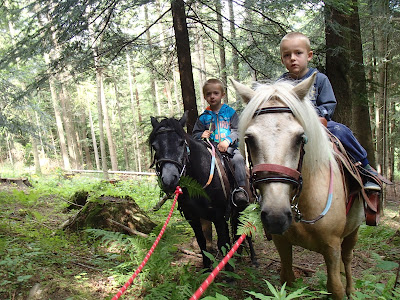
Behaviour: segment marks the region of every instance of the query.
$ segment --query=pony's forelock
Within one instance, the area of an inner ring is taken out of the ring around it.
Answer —
[[[308,142],[305,146],[306,155],[305,156],[305,167],[307,166],[308,171],[312,172],[323,166],[326,166],[333,154],[331,145],[328,141],[325,131],[320,122],[314,107],[308,96],[302,102],[292,91],[294,85],[292,81],[280,80],[272,84],[257,84],[255,95],[247,105],[241,115],[239,125],[239,139],[244,142],[244,134],[250,123],[256,110],[262,107],[273,98],[277,97],[287,106],[292,110],[293,114],[303,128],[308,138]],[[245,151],[242,146],[241,151]]]
[[[156,125],[158,126],[154,127],[149,137],[149,142],[150,146],[151,144],[154,140],[158,130],[163,127],[170,128],[174,130],[180,137],[185,138],[187,134],[182,126],[179,121],[179,120],[172,118],[164,118]]]

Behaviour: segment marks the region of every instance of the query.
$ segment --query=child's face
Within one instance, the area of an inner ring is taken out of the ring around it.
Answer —
[[[308,50],[306,42],[301,39],[297,38],[293,38],[282,41],[281,46],[281,58],[282,62],[288,70],[289,74],[292,78],[299,79],[303,77],[307,73],[308,69],[308,62],[312,59],[313,53],[312,51]]]
[[[207,84],[205,88],[204,98],[210,106],[213,111],[215,110],[219,110],[222,105],[221,101],[225,94],[222,90],[221,86],[218,84]]]

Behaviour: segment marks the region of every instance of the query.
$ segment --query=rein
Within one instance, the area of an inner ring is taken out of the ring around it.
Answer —
[[[285,166],[274,164],[260,164],[253,166],[250,153],[248,150],[248,157],[250,168],[250,172],[251,176],[250,181],[253,192],[258,183],[269,183],[276,182],[287,183],[293,185],[295,189],[295,193],[291,200],[291,207],[295,215],[295,221],[309,224],[313,224],[322,218],[329,210],[332,202],[333,186],[333,172],[332,163],[330,160],[330,180],[328,200],[324,211],[316,218],[312,220],[304,220],[298,206],[298,199],[302,190],[303,182],[301,172],[304,157],[305,153],[304,146],[308,139],[304,139],[301,145],[300,152],[300,156],[297,169],[290,168]],[[253,115],[254,118],[262,114],[273,113],[293,113],[289,107],[266,107],[268,108],[257,109]],[[258,194],[255,198],[259,199]],[[249,148],[246,141],[247,148]]]

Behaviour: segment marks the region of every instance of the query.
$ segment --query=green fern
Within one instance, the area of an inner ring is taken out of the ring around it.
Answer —
[[[258,204],[250,204],[245,210],[241,212],[239,219],[240,223],[237,231],[238,235],[240,235],[245,234],[249,236],[251,235],[258,234],[257,233],[262,235],[263,229],[263,227],[260,216],[260,209]]]
[[[186,188],[189,194],[189,197],[192,198],[199,197],[203,197],[209,200],[210,200],[209,196],[208,195],[201,184],[196,180],[188,176],[182,176],[180,179],[179,184],[182,188]]]

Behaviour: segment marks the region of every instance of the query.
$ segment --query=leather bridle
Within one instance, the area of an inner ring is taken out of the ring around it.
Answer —
[[[254,191],[258,183],[265,183],[278,182],[287,183],[293,185],[295,190],[295,193],[291,201],[293,204],[300,194],[302,189],[303,182],[301,172],[303,162],[303,158],[305,153],[304,149],[305,139],[301,144],[300,152],[300,156],[298,164],[297,169],[290,168],[288,167],[276,164],[263,164],[253,165],[249,149],[249,146],[246,140],[247,147],[248,157],[250,168],[250,173],[251,175],[250,182],[252,186],[252,190]],[[254,118],[262,114],[275,113],[292,113],[292,110],[288,107],[269,107],[256,110],[252,118]]]
[[[157,159],[156,156],[156,149],[153,148],[154,152],[155,152],[152,163],[150,167],[151,168],[155,166],[155,170],[158,177],[159,175],[160,177],[163,164],[167,163],[171,163],[177,166],[178,169],[180,173],[179,178],[183,176],[185,174],[186,168],[187,163],[189,159],[189,150],[188,145],[186,140],[185,138],[185,142],[186,152],[185,150],[182,159],[182,161],[180,162],[176,160],[168,158],[163,158]],[[155,135],[157,135],[172,132],[176,132],[174,129],[170,128],[162,128],[156,132]]]

